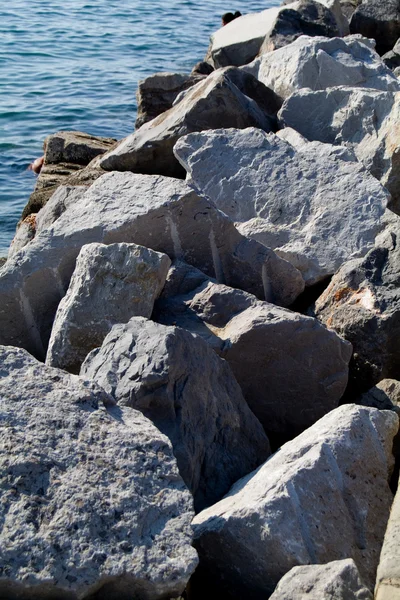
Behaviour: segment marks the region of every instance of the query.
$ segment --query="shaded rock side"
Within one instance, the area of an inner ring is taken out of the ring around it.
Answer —
[[[396,495],[392,506],[383,544],[376,576],[375,597],[376,600],[399,600],[400,596],[400,570],[399,566],[400,562],[400,492],[398,491]]]
[[[377,45],[377,50],[380,56],[391,50],[400,36],[400,5],[398,0],[385,0],[383,3],[379,0],[363,0],[357,7],[350,20],[350,29],[351,33],[361,33],[363,36],[376,39]]]
[[[53,326],[46,358],[47,365],[64,369],[73,373],[78,373],[82,362],[90,351],[101,345],[106,335],[115,323],[125,323],[133,316],[151,317],[154,302],[163,287],[171,261],[168,256],[134,244],[114,244],[106,245],[93,243],[83,246],[78,256],[75,269],[67,292],[58,307]]]
[[[347,36],[349,33],[349,22],[342,10],[342,6],[340,0],[316,0],[330,10],[334,16],[336,25],[340,36]],[[292,4],[294,0],[283,0],[280,5],[284,6]]]
[[[327,155],[321,160],[321,145],[313,146],[304,145],[297,149],[279,137],[252,128],[242,131],[229,129],[193,134],[181,138],[174,148],[175,153],[190,175],[190,183],[237,223],[240,231],[273,249],[300,270],[307,285],[312,285],[331,275],[347,260],[365,255],[373,246],[389,196],[386,190],[358,163]]]
[[[293,128],[310,140],[316,140],[327,143],[344,145],[354,149],[357,157],[388,190],[393,197],[387,206],[396,213],[400,214],[400,178],[399,143],[400,93],[378,91],[361,88],[337,87],[321,91],[299,90],[286,99],[279,114],[282,124]]]
[[[293,567],[280,581],[270,600],[304,600],[305,596],[309,600],[374,600],[371,592],[363,583],[353,559],[343,559],[320,565],[310,565]]]
[[[382,59],[386,66],[393,70],[400,66],[400,38],[391,50],[383,55]]]
[[[191,496],[179,475],[170,442],[138,411],[113,405],[113,399],[96,385],[39,363],[23,350],[10,347],[0,347],[2,416],[0,485],[2,490],[0,552],[0,596],[9,600],[76,600],[90,597],[98,600],[127,599],[153,600],[180,595],[197,563],[196,553],[191,546],[192,534],[190,524],[193,514]]]
[[[354,348],[354,355],[350,364],[349,383],[349,390],[352,394],[366,391],[382,379],[387,378],[400,379],[400,307],[398,295],[399,281],[399,228],[386,237],[386,242],[368,253],[364,259],[347,263],[336,273],[328,287],[316,302],[315,314],[318,319],[352,343]]]
[[[133,318],[125,325],[116,325],[104,341],[103,345],[88,356],[82,367],[81,374],[101,384],[115,398],[119,405],[126,405],[141,411],[171,440],[182,478],[193,494],[196,512],[222,498],[234,482],[264,462],[270,453],[268,440],[259,422],[247,406],[240,389],[227,363],[217,356],[202,339],[176,327],[167,327],[142,318]]]
[[[50,228],[45,230],[11,259],[0,272],[0,340],[2,344],[23,347],[40,358],[44,358],[56,309],[67,290],[81,246],[94,242],[107,244],[124,242],[138,244],[166,254],[172,258],[181,258],[219,280],[232,286],[246,289],[257,296],[279,304],[290,305],[303,289],[304,285],[301,275],[291,264],[277,256],[273,251],[254,241],[241,236],[229,218],[218,210],[208,201],[199,197],[182,182],[169,178],[128,173],[110,173],[95,182],[78,202],[69,207]]]
[[[223,500],[197,515],[194,520],[195,545],[198,550],[203,577],[208,573],[217,589],[230,594],[222,597],[263,599],[272,593],[279,580],[295,566],[339,560],[345,557],[352,558],[368,588],[372,589],[392,497],[387,481],[393,462],[391,451],[392,439],[398,429],[398,417],[392,412],[346,405],[331,412],[294,440],[286,444],[260,468],[235,484]]]

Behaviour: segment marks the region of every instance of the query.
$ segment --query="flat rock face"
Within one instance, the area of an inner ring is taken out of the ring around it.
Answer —
[[[336,407],[346,387],[351,346],[331,331],[319,326],[316,320],[260,301],[250,294],[209,281],[199,283],[189,291],[162,298],[156,303],[153,318],[165,324],[175,324],[201,336],[213,349],[229,363],[251,409],[261,422],[275,448],[283,442],[300,433],[328,412]],[[174,276],[179,279],[179,273]]]
[[[357,157],[388,190],[393,195],[388,207],[399,215],[400,211],[400,173],[398,157],[399,145],[400,93],[387,92],[347,87],[337,87],[321,91],[301,90],[292,94],[284,103],[279,114],[282,124],[295,129],[309,140],[316,140],[327,143],[344,145],[354,149]]]
[[[351,33],[360,33],[366,37],[373,38],[377,41],[377,50],[381,55],[391,50],[400,36],[400,8],[398,0],[386,0],[383,2],[379,0],[363,0],[356,9],[351,18],[350,25],[350,29]]]
[[[181,138],[174,148],[175,153],[190,175],[190,183],[237,223],[241,232],[274,249],[300,270],[307,285],[312,285],[332,274],[348,259],[365,255],[373,245],[389,195],[385,189],[358,163],[327,156],[322,161],[320,147],[304,145],[297,150],[291,145],[273,134],[267,134],[255,129],[241,130],[223,130],[193,134]]]
[[[393,497],[388,485],[388,474],[394,460],[391,453],[392,439],[398,429],[398,416],[391,411],[381,411],[346,404],[330,413],[294,440],[286,444],[260,468],[235,484],[223,500],[196,516],[193,522],[196,546],[204,572],[208,571],[220,588],[229,592],[232,598],[249,597],[260,600],[270,595],[281,578],[295,566],[317,563],[325,563],[347,557],[353,559],[369,589],[373,588],[384,533]]]
[[[374,600],[371,592],[362,582],[356,565],[353,559],[336,560],[323,565],[310,565],[294,567],[280,581],[270,600],[303,600],[306,596],[308,600]]]
[[[36,217],[36,234],[51,226],[67,209],[70,206],[79,200],[87,190],[87,187],[82,185],[80,186],[60,185],[45,205],[39,212]]]
[[[342,267],[334,276],[329,286],[316,302],[315,314],[318,319],[352,343],[354,347],[354,355],[350,368],[349,383],[353,392],[366,391],[382,379],[387,378],[400,379],[400,346],[398,341],[400,333],[398,286],[399,288],[399,229],[395,229],[376,249],[369,252],[364,259],[350,262]]]
[[[154,302],[163,287],[171,261],[167,255],[133,244],[114,244],[106,245],[94,243],[83,246],[79,254],[74,272],[67,292],[58,307],[50,339],[46,362],[49,366],[58,367],[74,373],[78,373],[82,362],[90,351],[101,345],[106,335],[115,323],[125,323],[133,316],[151,317]]]
[[[0,485],[2,489],[0,553],[3,567],[0,577],[0,597],[12,600],[82,599],[94,595],[97,600],[131,599],[150,600],[180,595],[197,563],[196,553],[191,546],[192,499],[179,475],[170,443],[142,414],[132,409],[113,406],[113,400],[96,385],[39,363],[23,349],[0,347],[1,376],[0,385],[2,416]]]
[[[216,71],[190,89],[178,103],[169,110],[141,127],[138,131],[126,138],[113,150],[100,159],[100,167],[108,171],[125,171],[181,177],[185,174],[175,158],[172,151],[173,145],[181,136],[191,132],[227,127],[243,128],[253,126],[270,131],[274,124],[253,100],[243,94],[223,71]]]
[[[371,41],[359,36],[349,36],[345,38],[334,38],[301,36],[291,44],[272,52],[264,54],[259,58],[258,79],[283,98],[287,98],[293,92],[303,88],[308,88],[312,90],[319,90],[342,85],[377,89],[385,91],[399,91],[400,85],[396,77],[382,61],[379,56],[374,50]]]
[[[247,406],[240,389],[227,363],[217,356],[203,340],[180,328],[163,326],[142,318],[134,318],[124,325],[116,325],[104,341],[103,345],[88,356],[81,370],[81,375],[100,383],[115,398],[119,405],[129,406],[141,411],[171,440],[182,477],[194,496],[196,512],[222,498],[234,482],[264,462],[270,453],[268,440],[259,422]]]

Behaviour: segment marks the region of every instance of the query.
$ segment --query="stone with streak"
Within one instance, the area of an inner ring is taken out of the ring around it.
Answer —
[[[92,243],[82,247],[77,259],[76,266],[67,292],[58,307],[53,326],[46,358],[46,365],[60,368],[77,374],[83,361],[91,350],[100,346],[114,324],[127,322],[133,316],[151,317],[154,302],[162,290],[171,261],[167,255],[133,244],[120,243],[107,245]]]
[[[196,551],[191,547],[192,535],[190,523],[194,513],[191,496],[179,474],[170,442],[137,410],[116,406],[112,398],[96,384],[39,363],[24,350],[11,347],[0,347],[0,391],[2,415],[0,484],[2,491],[0,549],[0,596],[9,600],[79,600],[90,597],[99,600],[160,600],[181,594],[197,563]]]
[[[353,559],[367,588],[372,589],[385,529],[393,497],[388,484],[388,477],[393,466],[392,441],[398,429],[399,417],[391,411],[383,411],[350,405],[345,405],[331,412],[294,440],[286,444],[261,467],[235,484],[223,500],[198,514],[194,520],[195,546],[198,550],[203,578],[210,577],[220,596],[226,591],[235,599],[250,597],[255,600],[262,600],[270,595],[281,578],[295,566],[334,561],[347,557]]]

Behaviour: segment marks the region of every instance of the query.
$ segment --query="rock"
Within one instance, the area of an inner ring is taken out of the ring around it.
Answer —
[[[167,325],[177,325],[199,335],[221,356],[228,362],[250,407],[262,424],[274,448],[303,431],[328,412],[336,407],[346,387],[351,346],[332,332],[318,325],[317,320],[259,301],[251,294],[210,281],[195,282],[196,273],[182,277],[183,268],[174,264],[175,273],[170,274],[167,289],[156,303],[153,318]],[[169,295],[174,288],[178,293],[173,296]],[[193,283],[192,289],[188,289],[190,279]],[[183,290],[179,290],[179,279]]]
[[[361,580],[358,569],[353,559],[343,559],[320,565],[309,565],[293,567],[280,581],[270,600],[303,600],[306,596],[308,600],[373,600],[373,596],[370,590],[365,586]]]
[[[266,115],[254,101],[245,95],[232,83],[231,78],[223,71],[216,71],[204,80],[192,87],[185,95],[182,100],[168,111],[144,125],[137,131],[123,140],[116,148],[102,157],[99,164],[104,170],[130,171],[151,174],[158,174],[176,177],[184,177],[184,171],[174,156],[172,150],[175,143],[181,136],[191,132],[226,127],[243,128],[253,126],[269,131],[276,127],[275,120]]]
[[[400,580],[399,558],[400,538],[400,489],[396,494],[391,510],[390,516],[385,535],[377,572],[375,591],[375,600],[398,600],[399,596]]]
[[[191,544],[192,499],[179,475],[170,443],[139,411],[114,405],[113,400],[97,385],[39,363],[21,349],[5,347],[0,349],[2,418],[0,482],[2,490],[0,551],[1,555],[0,596],[9,600],[60,599],[76,600],[84,598],[129,600],[134,596],[140,600],[161,599],[179,595],[197,564],[196,554]]]
[[[214,70],[213,66],[209,63],[205,61],[199,61],[193,68],[190,75],[194,75],[198,74],[203,75],[208,75],[214,71]]]
[[[74,185],[80,171],[99,156],[114,146],[117,140],[93,136],[80,132],[61,131],[46,138],[44,142],[44,163],[34,189],[22,214],[22,220],[32,213],[37,213],[46,203],[61,184]],[[102,174],[97,168],[89,170],[91,176],[85,175],[82,179],[88,178],[90,184]]]
[[[226,26],[218,30],[211,38],[211,45],[209,51],[210,58],[216,68],[224,67],[229,65],[240,66],[248,64],[259,54],[271,51],[289,44],[302,35],[316,35],[330,37],[340,35],[334,16],[331,11],[320,3],[312,0],[301,0],[291,4],[287,7],[276,7],[265,10],[259,13],[251,13],[234,20]]]
[[[386,242],[369,252],[363,259],[351,261],[343,266],[335,275],[327,288],[317,301],[315,307],[315,314],[318,319],[354,345],[354,355],[350,366],[349,383],[350,391],[354,394],[366,391],[384,378],[400,379],[400,347],[398,341],[400,334],[399,316],[400,306],[397,290],[400,284],[399,265],[399,240],[400,230],[396,229],[386,238]]]
[[[359,404],[365,406],[378,408],[382,410],[394,410],[400,415],[400,382],[393,379],[383,379],[375,386],[363,394],[357,402]]]
[[[94,243],[83,246],[78,256],[75,269],[67,292],[59,304],[55,318],[46,358],[47,365],[64,369],[73,373],[78,373],[82,362],[90,351],[101,345],[104,339],[114,324],[125,323],[133,316],[151,317],[154,302],[163,287],[171,261],[168,256],[140,246],[125,243],[105,245]]]
[[[395,76],[383,62],[373,48],[371,41],[359,36],[349,36],[344,39],[301,36],[290,45],[262,55],[258,60],[258,79],[282,98],[286,98],[299,89],[308,88],[313,91],[339,86],[346,86],[370,88],[386,91],[400,91],[400,84]]]
[[[340,158],[342,160],[352,162],[357,162],[357,159],[353,150],[344,146],[337,146],[330,144],[315,141],[310,142],[295,130],[288,127],[278,131],[276,135],[280,138],[286,141],[297,150],[302,151],[309,151],[316,152],[321,159],[329,158],[330,159]],[[392,211],[388,210],[384,212],[381,222],[384,222],[386,213],[393,215]]]
[[[333,274],[341,265],[352,257],[364,256],[373,245],[389,195],[383,187],[358,163],[326,156],[322,162],[320,147],[301,146],[298,150],[277,136],[254,129],[241,130],[221,130],[188,135],[180,139],[173,151],[189,173],[191,182],[221,210],[238,223],[238,227],[242,234],[255,239],[273,249],[300,270],[307,285],[312,285]]]
[[[345,17],[346,17],[349,22],[357,7],[361,4],[362,0],[340,0],[341,9]]]
[[[392,210],[400,214],[400,176],[397,155],[399,151],[398,133],[400,116],[400,93],[387,92],[347,87],[337,87],[321,91],[300,90],[294,93],[285,101],[279,114],[282,124],[295,129],[309,140],[316,140],[327,143],[344,145],[354,149],[357,157],[388,190],[393,197],[388,206]]]
[[[129,406],[140,411],[155,424],[158,429],[170,438],[182,477],[194,497],[195,508],[197,512],[221,499],[234,482],[260,465],[269,457],[270,451],[268,440],[259,422],[247,406],[240,389],[227,363],[217,356],[202,339],[180,328],[163,326],[141,318],[134,318],[124,325],[116,325],[105,339],[102,347],[92,352],[83,364],[81,374],[99,383],[115,398],[119,405]]]
[[[386,66],[393,70],[400,66],[400,38],[391,50],[386,53],[381,57]]]
[[[37,214],[32,213],[18,224],[16,234],[13,239],[10,246],[8,253],[9,258],[15,254],[33,239],[36,233],[36,220]]]
[[[36,232],[37,234],[49,227],[66,211],[68,207],[72,205],[80,199],[86,191],[87,187],[82,185],[78,186],[60,185],[50,198],[44,207],[39,212],[36,217]]]
[[[347,36],[349,33],[349,22],[348,20],[342,11],[342,8],[340,0],[316,0],[330,10],[334,16],[337,28],[340,36]],[[284,0],[280,5],[284,6],[292,4],[296,0]]]
[[[373,38],[377,41],[377,52],[382,55],[391,50],[400,36],[400,9],[398,0],[385,0],[385,3],[380,0],[363,0],[356,9],[351,18],[350,25],[350,29],[351,33],[359,33],[366,37]]]
[[[2,344],[23,347],[38,357],[44,358],[56,309],[67,290],[81,246],[94,242],[107,244],[124,242],[138,244],[167,254],[172,258],[181,258],[228,285],[245,289],[259,297],[284,305],[290,305],[305,287],[301,275],[289,262],[280,258],[271,250],[240,235],[229,218],[219,211],[207,200],[199,197],[181,181],[169,178],[128,173],[110,173],[95,182],[78,201],[68,208],[51,227],[43,231],[28,245],[7,262],[0,275],[0,340]]]
[[[393,463],[391,451],[392,439],[398,429],[398,417],[392,412],[347,405],[331,412],[294,440],[286,444],[261,467],[235,484],[223,500],[198,514],[194,520],[195,545],[199,553],[202,576],[213,578],[214,589],[223,589],[221,597],[264,599],[270,595],[281,578],[295,566],[317,563],[325,563],[347,557],[353,559],[368,588],[372,589],[392,497],[388,484],[388,476]]]
[[[164,112],[170,109],[179,93],[188,89],[204,78],[199,74],[187,75],[175,73],[156,73],[143,80],[139,81],[136,95],[137,105],[137,115],[135,127],[137,129],[147,122],[153,119]]]

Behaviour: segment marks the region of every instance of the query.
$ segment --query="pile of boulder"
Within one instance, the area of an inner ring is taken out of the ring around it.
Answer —
[[[400,63],[400,7],[397,0],[287,0],[280,6],[237,18],[214,34],[206,56],[189,74],[159,73],[139,83],[137,128],[121,142],[77,132],[59,132],[45,139],[44,165],[24,212],[6,262],[0,268],[0,597],[9,600],[199,600],[208,596],[226,599],[323,600],[394,600],[400,586],[400,491],[394,501],[400,465],[400,84],[396,71]]]

